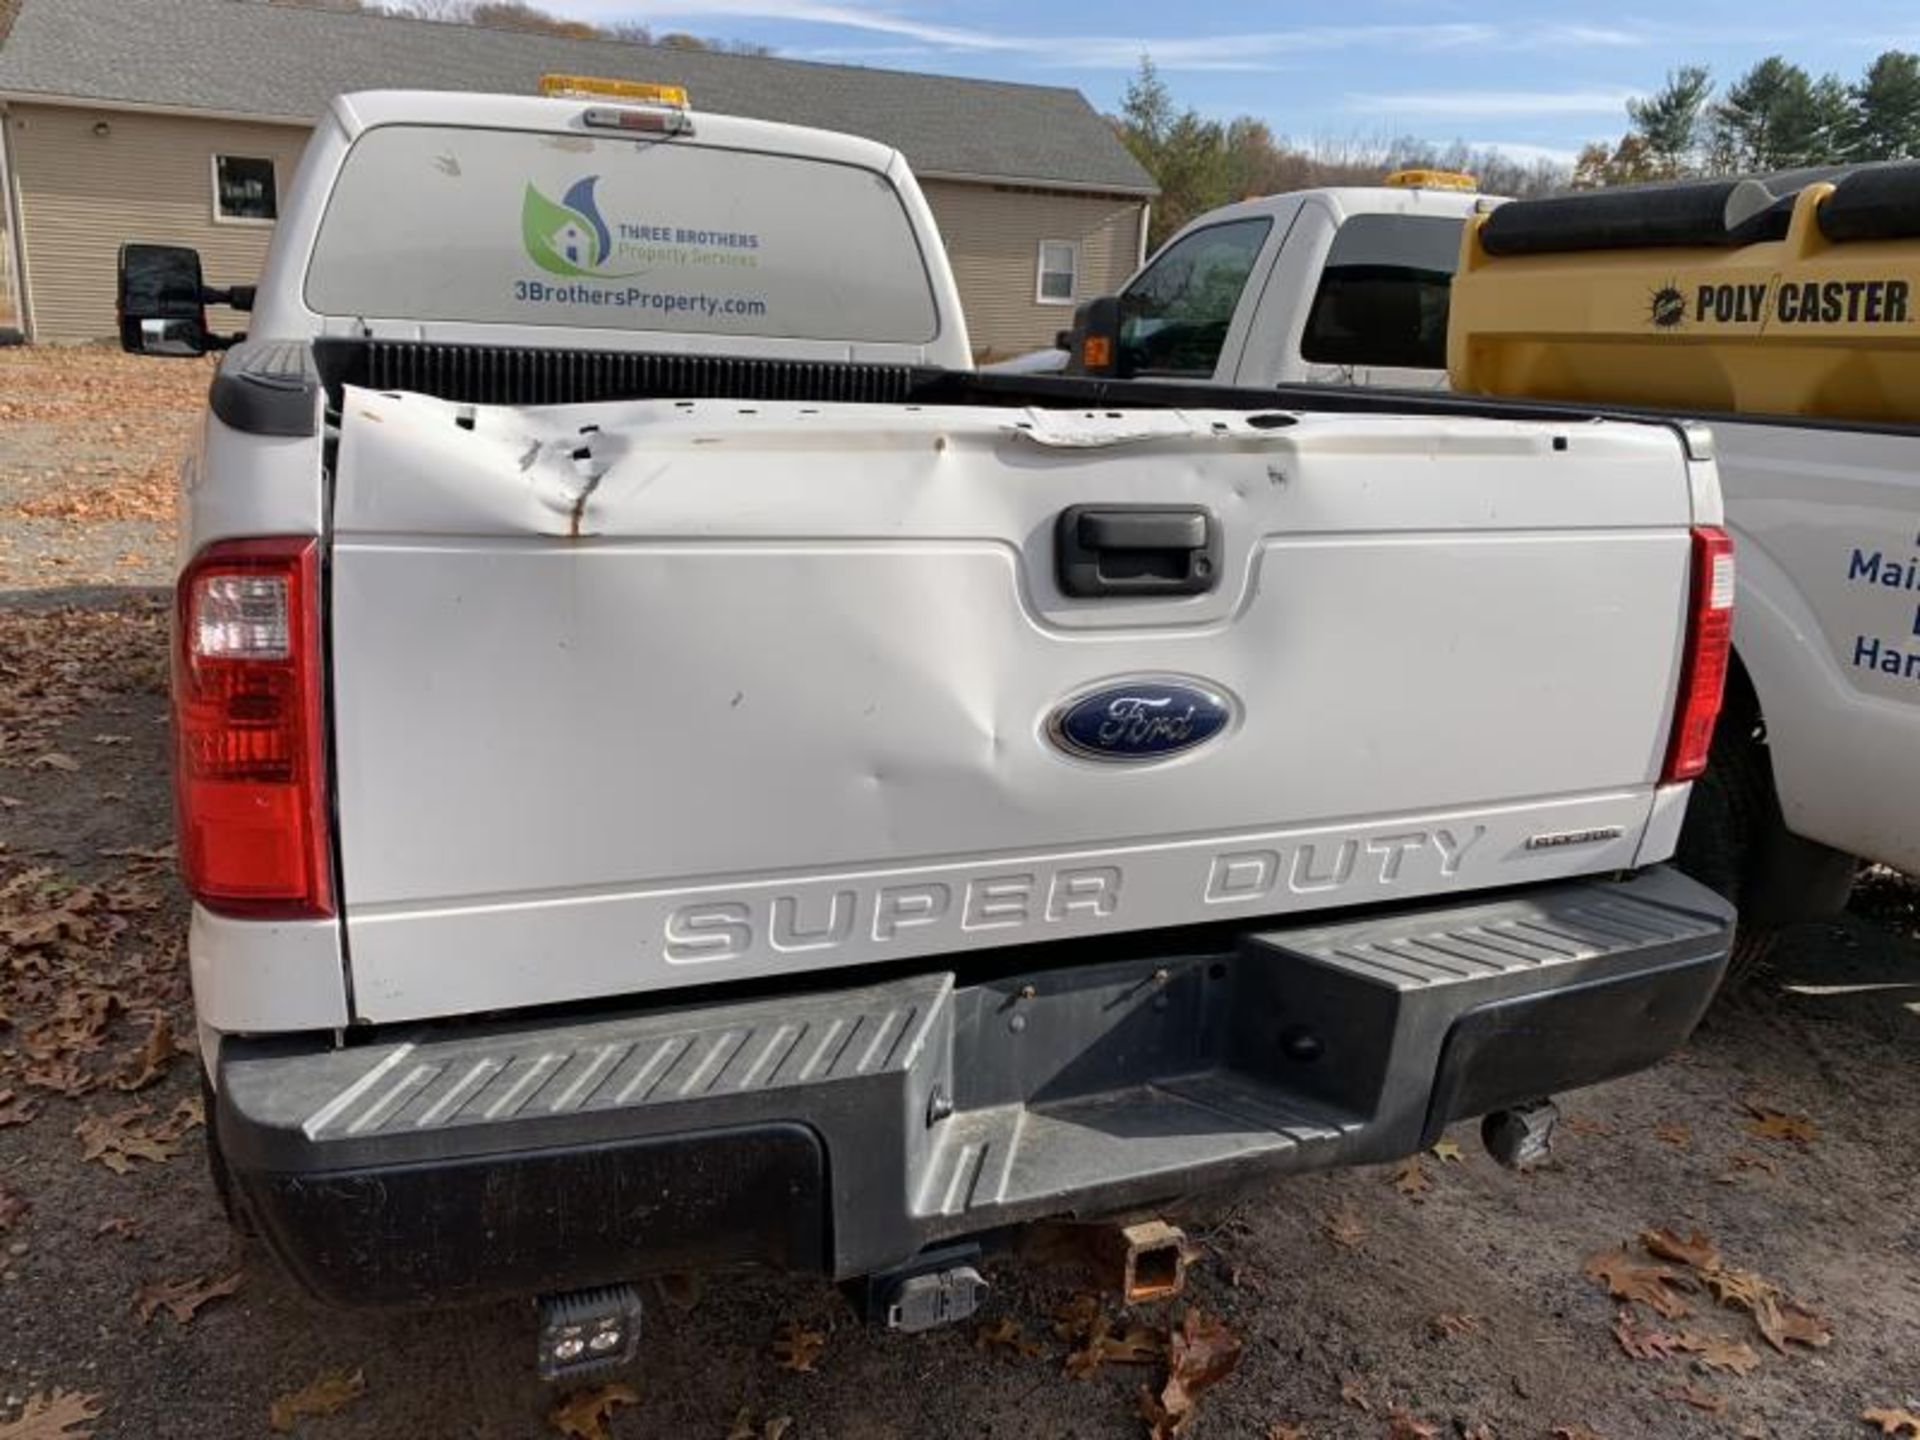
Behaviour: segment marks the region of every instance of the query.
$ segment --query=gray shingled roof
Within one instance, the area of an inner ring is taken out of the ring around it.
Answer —
[[[900,150],[918,172],[1150,191],[1153,183],[1077,90],[706,52],[671,50],[611,41],[568,39],[245,0],[18,0],[18,14],[0,44],[0,96],[46,96],[127,102],[275,118],[317,118],[334,93],[375,88],[447,89],[532,94],[544,72],[580,73],[686,84],[698,108],[867,135]]]

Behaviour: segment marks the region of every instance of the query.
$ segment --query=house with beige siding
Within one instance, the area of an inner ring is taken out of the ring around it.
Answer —
[[[1068,89],[516,32],[258,0],[0,0],[0,325],[36,342],[79,342],[112,335],[116,249],[127,240],[188,244],[201,252],[210,284],[250,283],[256,276],[311,125],[335,93],[385,87],[535,94],[543,73],[581,74],[685,85],[698,109],[859,133],[901,150],[920,179],[945,241],[978,354],[1001,356],[1047,345],[1080,300],[1116,289],[1141,261],[1153,183],[1081,93]],[[215,312],[215,327],[238,327],[239,318]]]

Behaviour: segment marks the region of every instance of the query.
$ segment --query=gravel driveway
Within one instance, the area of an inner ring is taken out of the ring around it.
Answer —
[[[1861,1416],[1920,1405],[1920,887],[1883,871],[1863,885],[1850,915],[1792,933],[1752,990],[1721,1002],[1683,1055],[1654,1071],[1568,1098],[1557,1159],[1526,1176],[1496,1168],[1469,1125],[1413,1164],[1288,1181],[1189,1225],[1202,1249],[1185,1301],[1135,1315],[1147,1364],[1091,1363],[1087,1320],[1084,1277],[1031,1261],[996,1265],[986,1323],[910,1339],[864,1329],[832,1289],[804,1278],[715,1276],[652,1289],[644,1357],[574,1434],[694,1437],[1147,1436],[1139,1395],[1166,1378],[1158,1333],[1194,1306],[1242,1346],[1236,1369],[1200,1399],[1189,1433],[1197,1437],[1860,1436],[1881,1433]],[[206,1178],[183,944],[185,908],[172,879],[165,771],[165,581],[171,554],[170,473],[207,375],[200,364],[132,361],[106,352],[0,351],[0,1301],[0,1437],[267,1435],[273,1401],[338,1371],[337,1413],[283,1420],[310,1436],[530,1437],[556,1434],[557,1395],[534,1380],[527,1306],[448,1315],[364,1316],[321,1312],[302,1300],[263,1252],[230,1238]],[[61,1409],[98,1416],[59,1430],[43,1418]]]

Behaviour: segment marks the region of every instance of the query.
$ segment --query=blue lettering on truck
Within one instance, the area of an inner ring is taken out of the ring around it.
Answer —
[[[705,318],[720,316],[760,317],[768,314],[767,302],[761,297],[702,294],[678,294],[649,290],[636,286],[614,286],[594,285],[578,281],[558,283],[535,280],[514,281],[513,292],[516,299],[527,303],[572,306],[596,306],[655,311],[667,314],[690,314]]]

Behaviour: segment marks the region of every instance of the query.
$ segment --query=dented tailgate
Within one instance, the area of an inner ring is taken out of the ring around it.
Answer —
[[[350,389],[343,406],[334,495],[331,622],[340,858],[355,1011],[373,1021],[532,1004],[1207,920],[1234,920],[1630,867],[1648,823],[1681,653],[1690,496],[1680,444],[1664,428],[1233,412],[1077,412],[697,401],[490,409]],[[1084,506],[1205,513],[1213,583],[1192,595],[1075,595],[1056,543],[1062,513]],[[1195,716],[1199,724],[1123,758],[1099,754],[1101,717]]]

